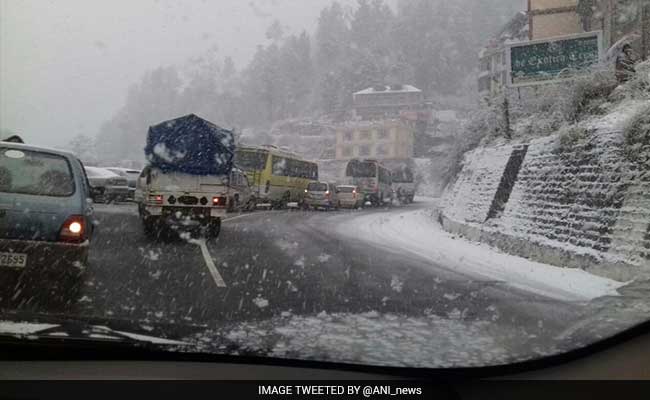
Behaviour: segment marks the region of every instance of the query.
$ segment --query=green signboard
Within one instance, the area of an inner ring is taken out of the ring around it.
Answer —
[[[540,41],[523,42],[508,46],[508,68],[510,75],[510,86],[523,86],[547,83],[567,78],[576,72],[598,62],[602,54],[601,36],[600,32],[576,35]]]

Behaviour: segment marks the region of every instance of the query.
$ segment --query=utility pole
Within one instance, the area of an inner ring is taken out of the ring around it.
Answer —
[[[512,133],[510,115],[510,109],[507,88],[504,92],[503,111],[505,135],[508,140],[512,140]]]
[[[640,0],[641,12],[641,17],[640,15],[641,23],[641,35],[642,59],[647,60],[650,55],[650,1],[646,0]]]

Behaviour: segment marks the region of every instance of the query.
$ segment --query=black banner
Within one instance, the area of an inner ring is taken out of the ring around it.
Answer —
[[[388,381],[356,382],[352,381],[332,382],[328,381],[310,382],[293,381],[287,382],[221,381],[210,382],[200,381],[190,381],[162,382],[158,381],[136,382],[132,381],[112,382],[105,381],[9,382],[0,382],[0,399],[18,400],[60,398],[71,400],[79,399],[92,400],[136,398],[144,400],[155,400],[172,399],[179,400],[202,399],[235,399],[239,400],[258,399],[337,399],[341,400],[364,399],[454,399],[458,398],[450,386],[442,384],[438,385],[424,382],[407,381]]]
[[[399,381],[381,381],[322,381],[312,382],[292,381],[288,382],[230,381],[119,381],[40,381],[36,382],[20,381],[0,382],[0,400],[54,399],[115,400],[132,399],[153,400],[234,399],[238,400],[259,399],[399,399],[497,399],[501,400],[516,399],[530,400],[537,399],[553,400],[566,399],[612,399],[621,398],[627,400],[650,398],[650,382],[568,382],[514,381],[476,381],[440,383],[407,380]]]

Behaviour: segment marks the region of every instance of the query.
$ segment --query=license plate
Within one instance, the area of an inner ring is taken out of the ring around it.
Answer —
[[[25,268],[27,260],[27,255],[19,253],[0,253],[0,267]]]

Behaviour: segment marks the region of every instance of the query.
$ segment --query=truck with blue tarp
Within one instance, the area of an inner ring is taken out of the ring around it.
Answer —
[[[232,202],[231,182],[234,166],[235,141],[233,133],[195,115],[191,114],[186,116],[163,122],[149,128],[146,145],[144,150],[148,164],[143,170],[138,180],[136,192],[136,200],[145,233],[151,235],[159,232],[161,227],[170,227],[176,230],[192,230],[196,228],[202,229],[212,236],[219,236],[221,222]]]

